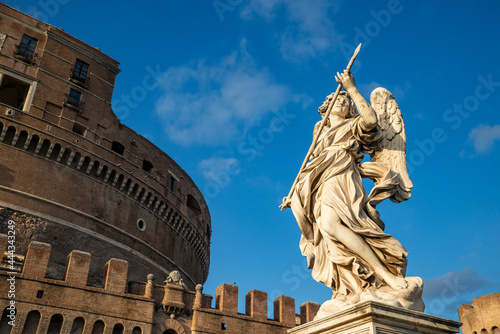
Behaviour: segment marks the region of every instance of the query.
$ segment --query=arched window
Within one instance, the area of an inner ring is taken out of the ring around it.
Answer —
[[[491,333],[494,334],[500,334],[500,329],[498,327],[494,326],[493,328],[492,326]]]
[[[488,334],[488,331],[486,329],[482,329],[481,332],[481,334]]]
[[[85,324],[85,320],[81,317],[77,317],[74,321],[71,329],[70,334],[82,334]]]
[[[90,175],[94,177],[97,177],[97,172],[99,168],[100,164],[99,161],[94,161],[93,167],[92,168],[90,172]]]
[[[5,309],[3,312],[2,317],[0,321],[0,333],[10,334],[8,333],[10,333],[13,326],[12,327],[9,323],[10,319],[7,317],[10,312],[11,311],[6,308]]]
[[[97,320],[94,324],[91,334],[103,334],[105,326],[104,322],[100,320]]]
[[[22,334],[29,334],[36,333],[37,331],[40,319],[40,314],[38,311],[34,310],[29,312],[26,318],[23,329]]]
[[[50,156],[49,155],[49,159],[53,161],[57,161],[57,159],[61,151],[61,145],[59,144],[55,144]]]
[[[127,180],[124,186],[123,187],[122,191],[125,193],[128,193],[130,186],[132,182],[130,178],[128,179]]]
[[[20,148],[22,149],[24,146],[28,137],[28,135],[27,131],[23,131],[25,130],[21,131],[17,141],[15,147]]]
[[[142,329],[139,327],[135,327],[132,332],[132,334],[142,334]]]
[[[139,188],[138,184],[135,184],[130,194],[130,197],[135,198],[137,192]]]
[[[6,134],[4,138],[3,143],[10,145],[11,144],[16,132],[16,131],[15,127],[11,126],[9,127],[8,128]]]
[[[116,171],[114,170],[112,170],[108,178],[107,183],[110,185],[112,185],[116,176]]]
[[[84,159],[84,160],[79,170],[83,173],[86,173],[87,170],[90,165],[91,161],[90,157],[86,156]]]
[[[112,334],[123,334],[124,332],[124,326],[121,324],[119,323],[114,326]]]
[[[103,165],[99,175],[98,176],[100,179],[104,181],[104,180],[106,176],[108,171],[108,167],[105,165]]]
[[[78,152],[76,152],[73,157],[72,162],[71,160],[70,166],[71,168],[76,169],[76,168],[78,165],[81,158],[81,154]]]
[[[54,314],[56,315],[53,315],[50,321],[48,331],[47,329],[47,334],[60,334],[61,332],[63,322],[63,318],[62,315],[58,314]]]
[[[36,146],[37,148],[40,139],[38,135],[33,135],[29,145],[28,146],[27,151],[33,153],[36,151]]]
[[[125,178],[123,174],[120,174],[117,181],[115,185],[119,190],[121,186],[124,181],[124,177]]]
[[[67,148],[66,148],[60,161],[61,164],[66,165],[68,161],[70,156],[71,156],[71,149]]]
[[[50,147],[51,143],[48,139],[45,139],[42,144],[42,145],[38,154],[43,157],[45,157],[47,154]]]

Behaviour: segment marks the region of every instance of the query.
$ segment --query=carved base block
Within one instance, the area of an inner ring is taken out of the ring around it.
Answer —
[[[382,304],[376,302],[369,301],[357,304],[345,310],[331,315],[288,330],[288,334],[328,334],[332,333],[339,334],[397,334],[401,333],[408,334],[447,334],[458,333],[461,325],[459,322],[422,313]]]

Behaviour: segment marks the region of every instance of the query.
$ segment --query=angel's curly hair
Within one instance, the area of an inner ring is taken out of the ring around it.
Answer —
[[[349,112],[346,118],[351,118],[355,116],[356,116],[356,108],[354,103],[347,91],[341,91],[338,96],[346,96],[350,102],[349,106]],[[327,96],[325,100],[322,104],[318,109],[318,113],[323,117],[328,109],[328,107],[335,93],[336,92],[334,92]]]

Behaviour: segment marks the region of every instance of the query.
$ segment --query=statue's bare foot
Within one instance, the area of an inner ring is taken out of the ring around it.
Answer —
[[[408,283],[404,278],[393,275],[389,273],[388,274],[382,275],[381,275],[383,280],[392,288],[396,290],[406,289],[408,287]]]

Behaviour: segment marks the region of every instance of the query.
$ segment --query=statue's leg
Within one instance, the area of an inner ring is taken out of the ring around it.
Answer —
[[[331,207],[322,203],[321,206],[321,219],[319,219],[319,227],[322,232],[341,242],[343,244],[366,261],[370,267],[374,270],[378,277],[384,281],[395,290],[401,289],[407,287],[407,283],[404,278],[399,277],[393,274],[385,267],[372,249],[362,237],[346,226],[342,222],[335,210]]]

